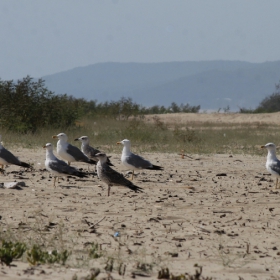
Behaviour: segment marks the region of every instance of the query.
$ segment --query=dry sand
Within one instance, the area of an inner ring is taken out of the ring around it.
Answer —
[[[46,228],[46,235],[50,236],[59,230],[59,225],[63,224],[63,235],[65,245],[76,250],[85,248],[89,242],[101,244],[106,256],[114,256],[117,260],[111,276],[115,279],[130,279],[137,263],[154,264],[152,272],[139,272],[143,275],[148,274],[150,279],[156,279],[158,270],[166,266],[175,275],[195,272],[195,263],[203,267],[202,276],[218,279],[279,279],[280,244],[278,240],[280,223],[279,192],[274,190],[274,180],[265,170],[266,150],[262,157],[254,156],[221,154],[207,155],[191,155],[192,159],[187,157],[183,159],[178,154],[164,154],[148,153],[143,155],[154,163],[164,166],[164,171],[146,171],[136,172],[135,184],[144,188],[144,193],[136,194],[122,187],[112,187],[111,196],[107,197],[107,187],[95,176],[82,180],[73,178],[61,180],[57,188],[52,188],[52,179],[44,168],[45,153],[43,149],[35,150],[20,149],[12,151],[25,161],[34,163],[35,171],[26,171],[13,165],[6,169],[6,175],[1,175],[1,182],[15,181],[24,181],[27,185],[20,190],[0,189],[1,227],[11,229],[29,235],[40,222],[41,228]],[[0,279],[71,279],[76,274],[79,278],[89,274],[89,268],[101,267],[103,272],[97,279],[108,277],[104,270],[106,257],[88,266],[81,260],[72,260],[68,266],[44,265],[32,268],[24,261],[14,261],[11,267],[1,266],[0,271]],[[120,163],[120,154],[113,154],[111,160],[117,171],[124,171]],[[118,262],[122,262],[127,265],[125,276],[120,276],[117,271]],[[86,221],[94,223],[102,219],[95,231],[91,231]],[[87,169],[86,164],[73,164],[74,166]],[[116,232],[120,233],[119,237],[113,238]],[[79,251],[75,251],[75,255],[79,256]],[[145,278],[136,275],[137,279]]]
[[[167,123],[173,123],[183,124],[196,122],[203,123],[210,122],[208,123],[225,124],[242,124],[246,123],[255,124],[275,124],[280,125],[280,112],[276,112],[277,113],[253,114],[226,113],[208,113],[210,114],[202,113],[187,113],[189,114],[181,113],[168,114],[150,115],[145,118],[151,121],[155,116],[161,120]]]

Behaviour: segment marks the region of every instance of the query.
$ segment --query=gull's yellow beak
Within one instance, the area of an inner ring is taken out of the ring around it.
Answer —
[[[115,143],[118,144],[118,145],[123,143],[120,142]]]
[[[51,137],[54,139],[59,138],[55,135]]]

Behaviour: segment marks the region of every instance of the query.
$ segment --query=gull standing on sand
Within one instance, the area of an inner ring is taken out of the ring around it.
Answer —
[[[53,153],[53,147],[51,143],[48,143],[44,146],[42,147],[46,149],[46,156],[45,165],[46,169],[52,173],[54,177],[54,182],[53,186],[55,187],[56,178],[60,176],[67,176],[71,175],[76,176],[81,178],[86,177],[87,177],[86,173],[82,172],[81,172],[75,168],[68,165],[63,161],[58,159]]]
[[[130,181],[126,179],[123,175],[112,169],[107,163],[107,158],[106,154],[102,153],[100,153],[96,154],[96,156],[99,160],[97,164],[97,172],[98,176],[102,181],[108,185],[108,196],[110,196],[110,188],[115,185],[118,186],[122,186],[127,187],[132,190],[136,192],[143,192],[141,187],[139,187],[135,185]]]
[[[133,170],[132,176],[131,180],[133,180],[134,174],[134,170],[141,169],[158,170],[163,170],[163,167],[155,165],[154,165],[149,161],[140,156],[135,154],[130,151],[131,144],[129,140],[128,139],[124,139],[116,144],[121,144],[124,146],[122,151],[121,160],[124,166],[128,168]]]
[[[276,156],[276,148],[275,144],[271,143],[267,143],[266,145],[260,147],[262,148],[266,148],[268,151],[266,165],[266,169],[274,176],[276,176],[276,183],[275,187],[277,190],[278,186],[278,179],[280,176],[280,162]]]
[[[96,164],[97,162],[93,160],[88,158],[80,149],[75,146],[72,145],[67,142],[68,138],[66,134],[64,133],[60,133],[60,134],[52,136],[52,138],[57,139],[55,138],[59,139],[57,143],[57,153],[60,157],[68,162],[68,166],[72,162],[83,162],[91,164]]]
[[[3,170],[5,164],[6,165],[16,165],[21,166],[27,168],[31,168],[31,166],[27,163],[21,161],[16,157],[9,151],[2,146],[1,139],[1,134],[0,137],[0,165]]]
[[[89,140],[88,136],[82,136],[73,140],[76,141],[80,141],[82,142],[81,147],[82,152],[89,158],[93,160],[98,161],[98,158],[96,156],[97,153],[99,153],[101,152],[97,149],[96,149],[89,145]],[[113,165],[110,161],[108,157],[107,158],[107,164],[111,166],[113,166]]]

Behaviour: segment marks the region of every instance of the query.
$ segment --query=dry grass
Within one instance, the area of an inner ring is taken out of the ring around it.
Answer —
[[[116,152],[120,152],[120,147],[116,146],[116,142],[126,138],[132,141],[133,150],[138,153],[143,152],[179,152],[184,149],[185,153],[194,154],[209,154],[220,153],[251,154],[261,154],[259,146],[269,142],[273,142],[277,144],[280,134],[279,125],[253,122],[226,123],[218,122],[210,122],[205,116],[204,120],[196,121],[192,119],[189,121],[182,121],[174,122],[174,117],[169,120],[166,116],[157,117],[147,117],[143,119],[123,121],[113,120],[109,118],[89,119],[82,120],[77,123],[75,127],[56,129],[45,129],[33,134],[17,134],[2,130],[2,136],[4,144],[7,148],[20,144],[23,148],[37,148],[43,146],[45,143],[54,141],[50,136],[63,132],[67,134],[70,143],[80,145],[72,140],[83,135],[89,136],[91,140],[91,145],[98,147],[108,153]]]

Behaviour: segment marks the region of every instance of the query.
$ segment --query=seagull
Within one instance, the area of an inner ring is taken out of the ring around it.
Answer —
[[[262,148],[266,148],[268,151],[266,165],[266,169],[274,176],[276,176],[276,183],[275,187],[277,190],[278,186],[278,177],[280,177],[280,162],[276,156],[276,148],[275,144],[271,143],[267,143],[266,145],[260,147]]]
[[[121,160],[124,166],[128,168],[133,170],[132,176],[131,180],[133,180],[134,174],[134,170],[138,169],[142,169],[159,170],[163,170],[163,167],[155,165],[154,165],[149,161],[140,156],[135,154],[130,151],[131,144],[129,140],[128,139],[124,139],[116,144],[121,144],[124,146],[122,151]]]
[[[1,139],[1,134],[0,137],[0,165],[2,170],[4,167],[4,165],[16,165],[21,166],[27,168],[31,168],[31,166],[27,163],[21,161],[16,157],[9,151],[2,146]]]
[[[51,143],[48,143],[42,147],[46,149],[46,155],[45,166],[47,170],[51,172],[54,176],[54,182],[53,186],[55,187],[56,178],[60,176],[66,176],[71,175],[76,176],[81,178],[86,177],[87,177],[86,173],[82,172],[81,172],[75,168],[68,165],[63,161],[58,159],[53,153],[53,147]]]
[[[108,165],[107,161],[107,157],[105,153],[99,153],[95,155],[99,160],[97,164],[97,174],[100,179],[101,180],[108,185],[108,196],[110,196],[110,187],[114,185],[127,187],[132,190],[136,192],[143,192],[141,187],[139,187],[135,185],[121,174],[114,170],[109,166]]]
[[[101,152],[97,149],[96,149],[89,145],[89,140],[88,136],[82,136],[73,140],[76,141],[80,141],[82,142],[81,149],[84,154],[89,158],[93,160],[98,161],[98,158],[96,156],[97,153],[99,153]],[[108,157],[107,158],[107,164],[111,166],[113,166],[113,165],[110,161]]]
[[[68,166],[72,162],[78,161],[79,162],[83,162],[91,164],[96,164],[97,162],[93,160],[88,158],[80,149],[75,146],[72,145],[67,142],[68,136],[64,133],[60,133],[60,134],[52,136],[52,138],[57,139],[55,138],[59,139],[57,143],[57,153],[60,157],[68,162]]]

